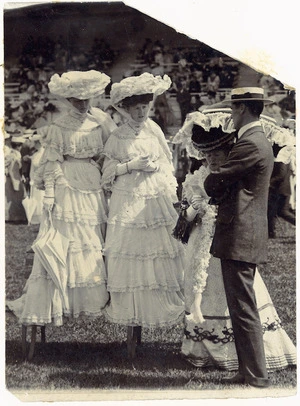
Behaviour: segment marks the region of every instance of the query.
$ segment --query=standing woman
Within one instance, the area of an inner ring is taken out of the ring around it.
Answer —
[[[204,188],[204,182],[209,173],[218,171],[220,166],[225,162],[234,144],[234,133],[222,113],[204,114],[200,112],[194,112],[189,115],[184,125],[174,138],[175,142],[184,141],[190,156],[204,160],[204,164],[192,174],[188,174],[183,185],[183,194],[189,206],[184,213],[186,219],[189,223],[191,231],[188,241],[186,255],[185,282],[185,290],[186,320],[181,353],[188,362],[197,367],[211,367],[231,371],[238,370],[238,358],[235,346],[235,339],[227,303],[221,268],[221,263],[219,259],[212,256],[210,250],[216,224],[217,202],[209,199]],[[269,371],[279,370],[296,364],[296,348],[287,334],[281,322],[265,284],[257,268],[254,280],[254,287],[263,337],[263,341],[266,357],[266,364]]]
[[[160,127],[148,117],[153,97],[162,93],[170,87],[171,82],[168,76],[160,77],[145,73],[137,77],[130,77],[112,85],[111,100],[114,107],[126,117],[127,122],[113,132],[105,146],[104,153],[106,157],[104,162],[102,182],[105,189],[112,191],[110,203],[105,250],[108,278],[107,288],[110,294],[110,302],[103,312],[111,322],[128,326],[128,357],[134,357],[136,341],[140,339],[141,326],[151,328],[177,325],[183,318],[184,308],[182,289],[183,285],[183,251],[178,242],[172,238],[171,233],[176,221],[177,214],[172,204],[176,201],[176,182],[174,177],[170,151]]]
[[[68,106],[68,112],[60,116],[48,128],[46,137],[43,141],[44,151],[35,179],[36,187],[44,187],[45,192],[43,217],[36,243],[43,237],[49,227],[50,219],[55,229],[69,241],[65,266],[55,258],[55,265],[65,289],[65,296],[59,290],[37,255],[35,255],[32,272],[25,286],[25,293],[20,299],[6,304],[16,314],[23,325],[44,325],[51,323],[57,326],[62,325],[64,315],[76,318],[82,315],[89,316],[99,316],[108,299],[106,287],[106,272],[102,251],[105,234],[105,225],[107,218],[107,205],[101,185],[101,175],[96,161],[103,150],[103,136],[101,123],[89,112],[90,99],[102,93],[110,81],[108,75],[95,71],[79,72],[73,71],[60,75],[56,74],[52,76],[49,85],[50,92]]]

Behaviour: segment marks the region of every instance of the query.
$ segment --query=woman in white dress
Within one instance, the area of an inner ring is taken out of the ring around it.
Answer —
[[[32,272],[26,284],[23,297],[7,303],[8,308],[14,312],[22,325],[39,325],[44,326],[50,323],[59,326],[63,324],[64,316],[76,318],[82,315],[96,317],[100,315],[109,298],[106,288],[106,270],[103,258],[103,250],[107,217],[107,204],[101,185],[101,173],[96,162],[103,149],[108,134],[104,131],[99,118],[91,114],[89,108],[90,99],[103,93],[110,80],[108,76],[97,71],[75,72],[52,75],[49,85],[50,92],[68,106],[67,113],[61,115],[48,127],[43,135],[44,152],[34,179],[36,187],[44,188],[44,210],[39,233],[33,247],[40,242],[52,222],[55,229],[68,241],[65,264],[56,257],[49,256],[65,290],[65,294],[62,293],[51,273],[44,266],[39,255],[35,254]],[[54,239],[54,245],[58,241]]]
[[[183,185],[183,194],[187,202],[186,206],[181,214],[192,226],[187,245],[185,276],[185,291],[186,323],[181,351],[183,356],[192,364],[199,367],[215,367],[228,370],[238,370],[238,363],[234,341],[234,337],[226,299],[221,269],[220,260],[211,256],[209,252],[214,232],[216,212],[217,208],[206,194],[203,185],[205,179],[211,170],[217,171],[219,166],[225,161],[234,139],[234,134],[231,129],[226,128],[226,123],[215,116],[205,115],[198,111],[189,115],[185,124],[176,137],[182,139],[182,134],[190,138],[189,149],[190,154],[199,159],[204,159],[204,164],[193,174],[188,174]],[[296,365],[296,348],[282,327],[280,319],[258,270],[257,269],[254,284],[263,333],[267,367],[270,370],[280,369],[290,365]]]
[[[103,167],[102,185],[105,189],[111,191],[109,214],[105,247],[105,254],[108,276],[107,288],[110,294],[110,302],[103,312],[111,322],[128,326],[128,355],[134,358],[136,342],[140,340],[141,327],[151,328],[173,326],[183,320],[184,313],[183,290],[183,273],[184,265],[183,246],[170,236],[178,215],[172,204],[176,201],[176,180],[174,176],[170,150],[160,127],[148,117],[152,99],[169,88],[171,80],[167,76],[163,78],[145,73],[137,77],[130,77],[112,85],[111,100],[114,107],[126,117],[127,122],[115,130],[111,135],[104,148],[105,159]]]

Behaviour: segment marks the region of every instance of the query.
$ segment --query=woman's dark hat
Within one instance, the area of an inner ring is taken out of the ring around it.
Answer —
[[[217,127],[212,127],[207,131],[202,127],[196,124],[194,124],[192,131],[192,135],[191,139],[194,147],[203,152],[207,152],[221,148],[228,144],[233,143],[234,138],[235,134],[234,132],[228,133],[224,132],[221,126]]]
[[[264,95],[264,90],[263,88],[255,87],[241,87],[233,89],[232,88],[230,99],[226,99],[221,102],[221,103],[226,104],[234,102],[253,101],[260,101],[264,102],[265,105],[274,103],[274,101],[270,99],[265,98]]]

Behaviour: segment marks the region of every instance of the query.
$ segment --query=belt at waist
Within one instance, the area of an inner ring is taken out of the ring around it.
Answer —
[[[93,158],[77,158],[70,156],[66,155],[65,157],[64,155],[65,160],[69,162],[85,162],[90,163],[92,159]]]

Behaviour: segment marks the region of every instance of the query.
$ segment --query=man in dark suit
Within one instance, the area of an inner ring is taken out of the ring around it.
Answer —
[[[224,379],[224,383],[233,384],[244,383],[259,387],[265,387],[269,384],[265,358],[262,328],[257,308],[253,285],[256,265],[267,260],[267,250],[268,232],[267,215],[268,193],[274,159],[271,144],[267,139],[260,124],[259,118],[264,106],[268,101],[264,99],[263,89],[252,87],[233,89],[231,95],[232,118],[237,134],[237,140],[232,149],[225,164],[221,166],[219,172],[211,173],[207,178],[204,184],[207,194],[219,203],[216,227],[211,249],[212,255],[221,259],[222,270],[227,300],[232,322],[239,365],[238,374],[231,378]]]

